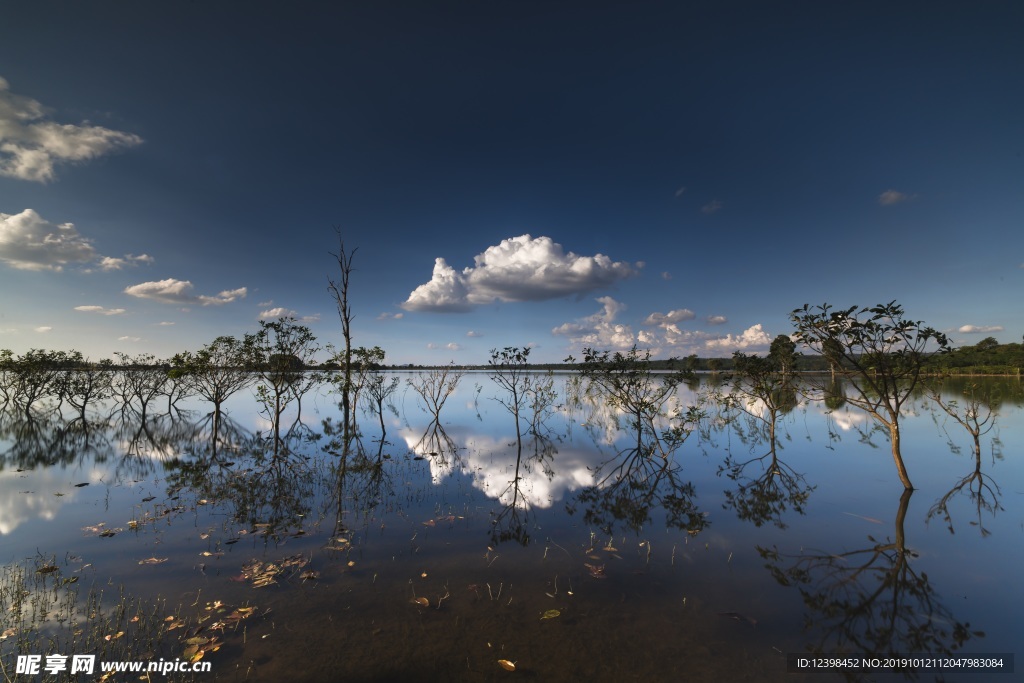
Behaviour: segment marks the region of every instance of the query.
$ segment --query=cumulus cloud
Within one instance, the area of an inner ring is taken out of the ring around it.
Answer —
[[[713,315],[705,318],[706,322],[711,325],[720,325],[729,322],[725,316],[717,315]]]
[[[985,333],[1000,332],[1004,331],[1004,327],[999,325],[993,326],[979,326],[968,324],[962,325],[964,326],[959,327],[957,331],[964,334],[980,334]]]
[[[84,122],[80,125],[62,124],[49,120],[44,106],[34,99],[12,93],[6,80],[0,77],[0,175],[31,181],[46,182],[54,179],[56,164],[71,162],[83,162],[118,150],[140,144],[143,140],[135,135],[116,131]]]
[[[731,352],[738,350],[745,351],[765,350],[770,346],[771,338],[768,333],[764,331],[761,324],[755,324],[738,335],[728,334],[721,338],[708,340],[704,343],[708,349]]]
[[[26,209],[18,214],[0,214],[0,260],[12,267],[25,270],[45,270],[60,271],[67,264],[86,264],[95,260],[98,256],[90,241],[82,236],[71,223],[55,224],[48,222],[32,209]]]
[[[720,210],[724,205],[721,201],[715,199],[710,202],[702,207],[701,206],[701,211],[706,214],[712,214]]]
[[[192,294],[193,286],[191,282],[170,278],[162,280],[146,282],[126,287],[123,292],[134,297],[154,300],[162,303],[177,304],[221,305],[233,302],[247,295],[247,288],[243,287],[232,290],[225,290],[214,296],[198,295]]]
[[[888,206],[900,203],[911,199],[916,195],[909,195],[893,189],[889,189],[878,196],[878,203],[883,206]]]
[[[0,261],[16,269],[40,271],[44,270],[61,271],[67,265],[88,266],[82,272],[93,272],[92,264],[104,271],[118,270],[127,265],[135,265],[139,263],[151,263],[155,260],[147,254],[136,256],[129,254],[122,258],[103,256],[96,251],[91,240],[81,235],[72,223],[54,224],[43,218],[33,209],[26,209],[17,214],[0,213]]]
[[[534,238],[528,234],[501,241],[499,245],[490,247],[474,258],[474,265],[458,272],[442,258],[436,258],[431,280],[412,291],[401,307],[411,311],[450,312],[465,312],[477,305],[501,301],[509,302],[540,301],[573,295],[579,295],[607,286],[636,273],[635,266],[622,262],[614,262],[606,255],[582,256],[568,251],[548,237]]]
[[[265,320],[275,320],[284,317],[297,317],[297,312],[293,310],[282,307],[275,307],[261,312],[258,317],[258,319]]]
[[[76,311],[97,313],[108,316],[113,315],[119,315],[125,313],[126,309],[121,308],[109,309],[96,305],[82,305],[74,307]]]
[[[644,340],[635,334],[630,326],[615,322],[619,314],[627,307],[611,297],[605,296],[595,300],[602,305],[602,309],[590,316],[553,328],[551,334],[567,337],[573,345],[588,346],[601,349],[613,349],[622,350],[631,348],[635,343],[645,344]]]
[[[461,349],[462,347],[458,343],[452,342],[447,344],[445,348],[446,348],[453,351],[457,351]]]
[[[643,325],[648,326],[657,326],[667,324],[672,324],[688,320],[695,319],[695,314],[692,310],[684,309],[671,310],[668,314],[652,313],[644,320]]]

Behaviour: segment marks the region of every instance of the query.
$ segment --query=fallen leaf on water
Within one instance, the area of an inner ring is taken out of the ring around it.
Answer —
[[[299,575],[301,579],[306,580],[315,580],[319,578],[319,572],[314,570],[306,570]]]
[[[165,562],[170,558],[161,558],[151,557],[143,560],[140,560],[138,564],[142,565],[147,564],[157,564]]]
[[[618,549],[610,545],[601,548],[605,551],[610,552],[616,552],[619,550]]]
[[[150,497],[143,498],[141,502],[147,502],[151,501],[155,499],[155,496],[148,496]]]
[[[589,574],[594,578],[603,579],[607,578],[607,575],[605,574],[604,565],[593,565],[584,563],[584,567],[587,568]]]
[[[418,598],[413,598],[410,602],[417,605],[424,607],[429,607],[429,600],[423,596]]]
[[[99,537],[105,537],[103,538],[110,537],[116,535],[116,531],[111,529],[107,529],[99,534]]]
[[[9,637],[16,635],[17,631],[13,628],[9,628],[5,630],[0,635],[0,640],[3,640]]]
[[[726,612],[722,613],[719,613],[719,616],[734,619],[738,621],[743,621],[748,623],[753,626],[757,626],[757,620],[751,617],[735,612]]]
[[[515,671],[516,667],[514,663],[506,659],[502,659],[497,661],[500,666],[506,670],[511,671]]]
[[[86,482],[82,483],[76,484],[74,485],[77,489],[78,488],[84,487],[89,485],[89,482]]]
[[[543,613],[541,620],[544,620],[556,618],[560,616],[560,611],[556,609],[551,609],[553,610],[548,610]]]
[[[37,569],[37,573],[44,574],[48,574],[53,572],[58,571],[58,567],[54,565],[46,565]]]

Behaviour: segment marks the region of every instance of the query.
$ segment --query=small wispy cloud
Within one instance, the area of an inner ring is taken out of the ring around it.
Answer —
[[[672,310],[665,314],[656,312],[649,314],[642,324],[646,326],[653,326],[678,323],[682,321],[691,320],[696,317],[694,311],[683,309]]]
[[[137,342],[142,341],[140,337],[132,336],[122,336],[118,337],[118,341],[132,342],[133,343]]]
[[[214,305],[218,306],[233,302],[247,296],[247,288],[243,287],[232,290],[225,290],[214,296],[198,295],[192,294],[193,286],[191,282],[170,278],[162,280],[146,282],[124,288],[124,293],[134,297],[147,299],[170,304],[196,304],[204,306]]]
[[[912,199],[917,196],[908,194],[893,189],[889,189],[881,193],[878,197],[878,203],[883,206],[889,206],[904,202]]]
[[[991,326],[978,326],[970,324],[965,324],[958,328],[957,331],[964,334],[978,334],[998,332],[1004,331],[1004,327],[999,325]]]
[[[34,331],[38,333],[46,333],[50,332],[53,328],[52,326],[39,326],[34,328]]]
[[[175,325],[175,322],[167,321],[163,321],[158,323],[157,322],[157,326],[171,326]]]
[[[457,351],[461,349],[462,347],[458,343],[452,342],[447,344],[445,348],[446,348],[453,351]]]
[[[662,279],[667,281],[672,279],[672,274],[667,271],[661,273],[661,277]]]
[[[377,316],[376,320],[398,320],[403,318],[404,314],[400,312],[396,313],[388,312],[382,312]]]
[[[110,309],[96,305],[82,305],[74,307],[76,311],[96,313],[107,316],[114,315],[119,315],[125,313],[127,309],[119,308]]]
[[[720,315],[712,315],[706,317],[705,320],[708,324],[713,325],[719,325],[727,323],[728,319],[724,316]]]
[[[260,312],[257,319],[264,320],[269,320],[287,317],[297,318],[297,312],[291,309],[280,307],[276,307]]]
[[[684,186],[682,186],[675,191],[674,196],[678,198],[679,197],[685,193],[687,188]]]
[[[114,271],[119,270],[126,266],[133,266],[141,263],[149,265],[156,261],[155,259],[147,254],[136,255],[127,254],[124,258],[108,257],[102,257],[99,263],[100,269],[104,271]]]
[[[724,205],[720,200],[716,199],[701,207],[701,211],[706,214],[711,214],[715,213],[721,209]]]
[[[468,330],[466,334],[466,337],[473,338],[479,338],[484,336],[484,334],[480,332],[472,330]]]

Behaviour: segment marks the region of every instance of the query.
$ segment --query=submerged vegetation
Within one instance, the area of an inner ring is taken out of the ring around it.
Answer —
[[[731,359],[653,359],[650,351],[583,348],[582,359],[566,358],[563,373],[530,363],[530,347],[495,348],[485,366],[488,391],[465,368],[449,365],[400,376],[387,366],[384,348],[353,345],[348,295],[353,253],[339,243],[340,279],[330,283],[344,328],[345,347],[321,364],[319,340],[293,317],[261,322],[259,331],[239,337],[218,336],[198,349],[161,360],[145,353],[92,363],[77,351],[0,351],[0,473],[71,467],[107,473],[74,486],[104,483],[107,493],[151,481],[165,489],[132,501],[130,520],[87,522],[85,539],[128,539],[153,547],[127,564],[155,574],[170,566],[196,588],[159,598],[140,577],[111,569],[109,580],[77,555],[38,555],[2,566],[0,662],[7,681],[17,656],[93,654],[108,660],[227,658],[236,668],[219,675],[244,679],[255,665],[284,676],[287,665],[254,654],[264,641],[309,649],[268,620],[270,610],[303,609],[321,619],[339,616],[318,603],[326,598],[357,625],[341,626],[349,647],[376,652],[384,674],[410,675],[412,664],[388,665],[378,636],[406,638],[409,623],[478,640],[481,624],[489,634],[446,675],[542,671],[521,635],[540,628],[570,639],[580,624],[617,629],[619,617],[593,596],[635,599],[685,563],[722,542],[713,511],[719,507],[762,532],[788,529],[807,512],[819,488],[810,462],[789,451],[796,418],[818,410],[827,428],[824,450],[836,448],[845,429],[870,446],[877,433],[886,438],[902,488],[890,539],[870,539],[864,548],[815,551],[757,544],[756,555],[780,586],[798,591],[816,631],[812,652],[953,652],[986,635],[956,616],[916,561],[905,526],[913,488],[905,461],[907,415],[927,413],[955,454],[957,438],[968,438],[972,465],[927,511],[953,532],[958,521],[954,502],[965,496],[973,507],[971,523],[985,538],[1002,507],[1002,492],[982,454],[988,444],[994,464],[1002,456],[998,425],[1003,407],[1024,403],[1019,379],[968,381],[941,377],[950,368],[1009,366],[1018,345],[981,344],[949,353],[946,336],[906,316],[896,302],[869,308],[804,307],[793,312],[794,335],[778,335],[764,356],[736,353]],[[726,604],[710,612],[692,592],[676,605],[686,617],[711,614],[754,630],[759,620]],[[341,413],[309,424],[306,397],[327,397]],[[227,405],[247,394],[259,415],[255,426],[242,424]],[[728,487],[719,493],[698,485],[694,472],[707,463]],[[492,434],[450,416],[457,409],[482,422],[492,408]],[[515,549],[530,553],[537,567],[505,570]],[[417,481],[455,481],[435,501]],[[379,547],[389,525],[400,527],[402,542]],[[188,538],[165,542],[164,533],[192,525]],[[485,526],[486,539],[466,542],[463,532]],[[571,522],[549,525],[557,502]],[[664,676],[672,667],[658,662],[643,671]],[[449,553],[458,569],[438,570]],[[728,569],[738,548],[719,558]],[[375,672],[352,662],[346,672]],[[116,575],[137,585],[120,587]]]

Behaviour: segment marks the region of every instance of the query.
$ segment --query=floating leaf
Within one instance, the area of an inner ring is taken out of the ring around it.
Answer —
[[[742,621],[748,623],[753,626],[757,626],[757,620],[751,617],[735,612],[726,612],[722,613],[719,613],[719,616],[734,619],[738,621]]]
[[[149,565],[162,563],[167,561],[170,558],[161,558],[151,557],[143,560],[140,560],[138,564],[143,565]]]
[[[305,570],[299,575],[301,579],[306,580],[315,580],[319,578],[320,572],[313,570]]]
[[[74,485],[77,489],[78,488],[84,487],[89,485],[89,482],[86,482],[82,483],[76,484]]]
[[[155,499],[155,496],[149,496],[145,498],[143,498],[141,502],[149,502]]]
[[[13,628],[9,628],[5,630],[0,635],[0,640],[3,640],[9,637],[16,635],[17,631]]]
[[[47,574],[58,571],[60,569],[54,565],[46,565],[37,569],[37,573],[43,574]]]
[[[543,613],[541,620],[553,619],[560,616],[560,611],[556,609],[551,609],[553,610],[548,610]]]
[[[515,671],[516,667],[514,663],[510,661],[505,659],[501,659],[496,662],[503,668],[508,671]]]
[[[417,605],[424,607],[429,607],[429,600],[423,596],[418,598],[413,598],[410,602]]]
[[[111,529],[106,529],[108,530],[102,531],[99,535],[100,537],[104,537],[105,538],[114,536],[117,532],[116,531]]]

